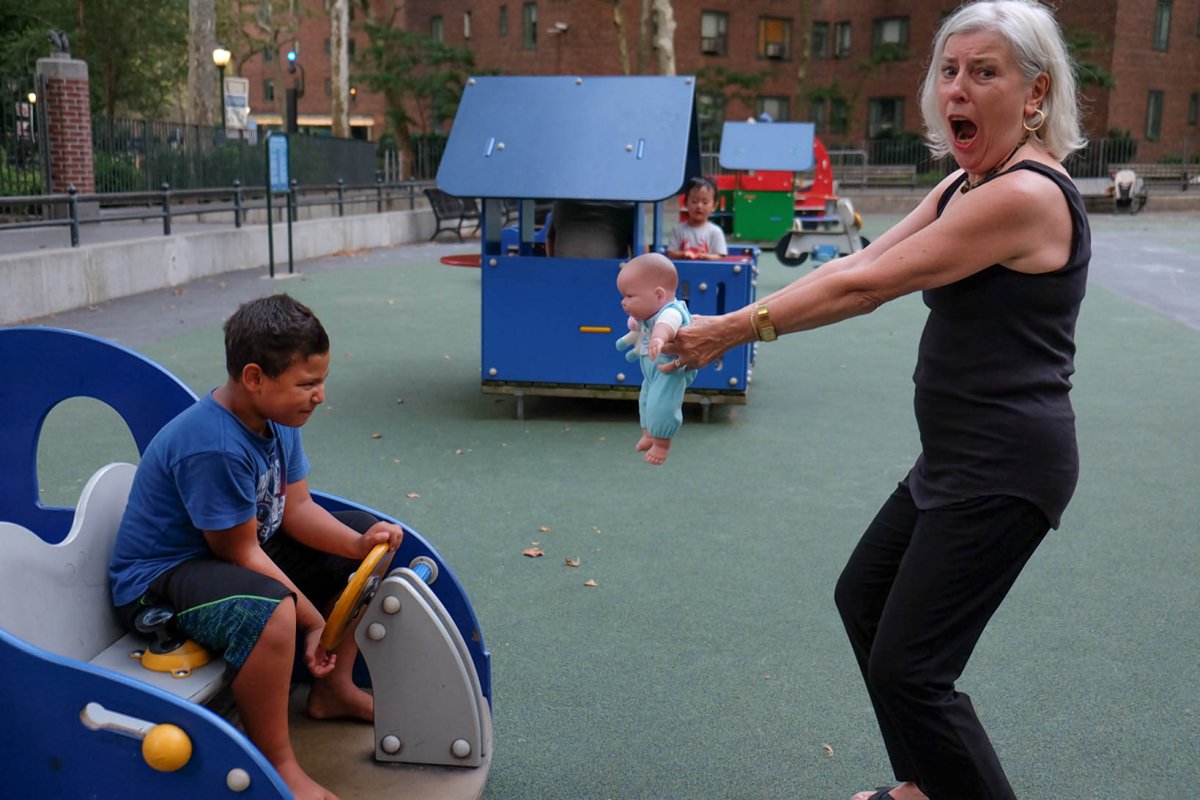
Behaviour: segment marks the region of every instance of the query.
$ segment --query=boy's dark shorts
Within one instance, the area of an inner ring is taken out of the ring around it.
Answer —
[[[241,668],[279,602],[293,594],[289,587],[261,573],[214,558],[190,560],[158,576],[142,598],[117,609],[122,622],[131,630],[136,613],[146,605],[165,604],[176,610],[176,624],[181,632],[213,652],[220,653],[233,670]],[[348,577],[359,567],[357,562],[309,548],[279,531],[262,548],[322,614],[345,587]],[[362,534],[377,521],[374,516],[359,511],[347,511],[333,514],[342,522]]]

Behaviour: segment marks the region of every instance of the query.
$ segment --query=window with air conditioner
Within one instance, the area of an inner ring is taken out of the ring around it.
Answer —
[[[770,59],[784,59],[789,57],[789,51],[791,28],[791,20],[787,19],[767,17],[760,17],[758,31],[758,56]]]
[[[725,55],[727,51],[728,14],[718,12],[710,12],[706,11],[701,14],[701,53],[708,55]]]

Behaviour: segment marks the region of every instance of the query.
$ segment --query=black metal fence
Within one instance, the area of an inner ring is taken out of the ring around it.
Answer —
[[[0,79],[0,180],[0,195],[24,195],[37,194],[48,190],[49,180],[45,141],[44,103],[40,107],[37,101],[44,96],[43,88],[32,78],[6,78]]]
[[[124,120],[96,117],[93,122],[93,161],[97,193],[145,191],[155,191],[164,183],[181,190],[230,186],[237,180],[245,186],[265,183],[265,154],[261,141],[215,127],[137,120]],[[332,184],[340,178],[350,185],[374,182],[377,167],[375,146],[371,142],[310,135],[294,134],[289,137],[290,177],[302,184]]]
[[[919,184],[933,184],[956,166],[951,158],[933,159],[925,143],[917,136],[907,135],[891,139],[859,140],[842,140],[821,137],[830,154],[835,173],[840,165],[915,165]],[[1065,165],[1073,177],[1109,177],[1110,164],[1138,162],[1139,141],[1127,138],[1090,140],[1087,146],[1067,159]],[[1200,163],[1200,141],[1185,137],[1167,147],[1168,155],[1152,161],[1170,163]],[[723,171],[718,162],[719,138],[702,141],[704,156],[702,168],[707,174],[719,174]]]

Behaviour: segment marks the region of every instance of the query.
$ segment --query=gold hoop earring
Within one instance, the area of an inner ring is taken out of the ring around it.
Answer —
[[[1025,130],[1031,133],[1035,133],[1043,127],[1046,119],[1046,113],[1040,108],[1036,108],[1034,113],[1038,118],[1036,126],[1031,126],[1027,119],[1023,119],[1022,124]]]

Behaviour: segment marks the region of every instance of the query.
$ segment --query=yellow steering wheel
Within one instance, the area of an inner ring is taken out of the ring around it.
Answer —
[[[360,564],[337,601],[327,620],[320,639],[320,646],[328,652],[335,651],[347,630],[374,596],[378,586],[386,572],[391,560],[384,557],[389,554],[388,545],[384,543],[376,545]]]

